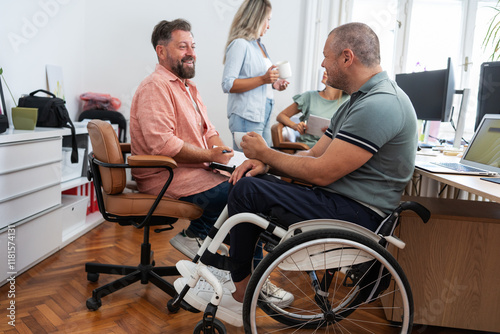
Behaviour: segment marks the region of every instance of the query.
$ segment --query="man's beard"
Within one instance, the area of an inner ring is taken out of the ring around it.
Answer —
[[[340,71],[336,70],[334,74],[327,73],[328,77],[326,81],[326,84],[331,87],[341,90],[346,91],[348,84],[347,86],[347,81],[344,75]]]
[[[184,57],[181,61],[173,61],[169,59],[171,61],[172,65],[171,67],[173,72],[180,78],[183,79],[190,79],[194,77],[195,75],[195,67],[194,58],[189,56],[186,56],[188,57]],[[183,63],[192,60],[193,60],[193,67],[185,67],[184,68]]]

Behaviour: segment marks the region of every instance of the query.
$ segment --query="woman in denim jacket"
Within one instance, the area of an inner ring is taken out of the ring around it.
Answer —
[[[260,39],[269,28],[272,8],[269,0],[245,0],[238,10],[233,20],[228,38],[224,60],[224,68],[222,86],[224,93],[229,93],[227,109],[227,115],[229,119],[229,128],[233,136],[233,148],[239,150],[234,140],[234,133],[254,131],[263,136],[267,143],[271,147],[270,118],[274,104],[273,89],[281,91],[286,89],[289,82],[279,78],[277,66],[273,65]]]

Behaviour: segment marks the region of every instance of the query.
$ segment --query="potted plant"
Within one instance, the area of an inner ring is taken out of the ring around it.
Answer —
[[[38,108],[34,108],[18,107],[15,99],[3,75],[3,70],[4,69],[0,68],[0,76],[2,77],[14,103],[15,107],[12,108],[12,118],[13,124],[15,129],[24,130],[34,130],[37,120],[38,112]],[[6,106],[3,106],[2,115],[5,113],[4,108]],[[2,96],[2,102],[3,100],[3,94]]]
[[[491,53],[490,58],[493,62],[500,59],[500,15],[499,17],[500,12],[499,3],[500,5],[500,0],[498,0],[496,6],[490,7],[496,12],[491,19],[486,35],[483,41],[483,48],[487,49],[488,45],[493,47],[492,55]]]

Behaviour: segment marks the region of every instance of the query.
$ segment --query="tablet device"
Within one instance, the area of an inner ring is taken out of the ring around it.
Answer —
[[[479,179],[495,183],[500,184],[500,178],[481,178]]]

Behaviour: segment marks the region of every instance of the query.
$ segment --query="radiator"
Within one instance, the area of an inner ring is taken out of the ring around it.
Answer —
[[[476,201],[490,201],[490,200],[449,185],[427,177],[417,173],[415,173],[405,189],[404,195],[448,199],[456,199]]]

